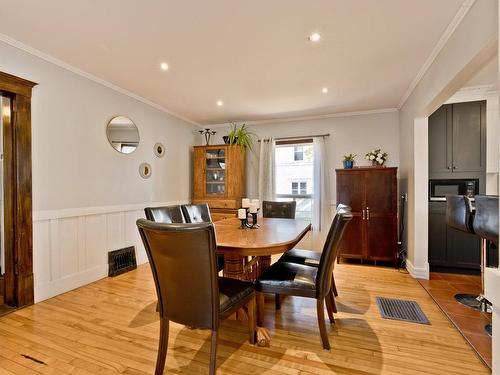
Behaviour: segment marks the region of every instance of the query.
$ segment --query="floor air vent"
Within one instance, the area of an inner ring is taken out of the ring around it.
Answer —
[[[376,301],[379,308],[381,314],[383,318],[388,319],[398,320],[416,323],[425,324],[431,324],[427,318],[419,306],[417,302],[413,301],[394,299],[387,298],[381,297],[376,297]]]
[[[136,258],[135,253],[135,246],[125,248],[108,252],[108,261],[109,267],[108,276],[113,277],[137,268]]]

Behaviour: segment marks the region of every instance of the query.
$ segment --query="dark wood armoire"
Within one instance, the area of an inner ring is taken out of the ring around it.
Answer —
[[[340,258],[352,258],[364,260],[397,262],[398,245],[397,196],[397,167],[361,167],[350,169],[336,169],[336,184],[337,204],[341,203],[349,205],[352,209],[353,219],[347,227],[341,243]]]

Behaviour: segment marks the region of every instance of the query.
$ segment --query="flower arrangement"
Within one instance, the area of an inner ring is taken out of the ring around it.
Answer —
[[[379,148],[380,149],[375,149],[367,153],[365,158],[371,161],[373,165],[383,165],[387,159],[388,155],[388,154],[381,149]]]

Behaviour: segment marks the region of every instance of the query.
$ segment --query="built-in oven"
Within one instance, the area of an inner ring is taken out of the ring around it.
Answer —
[[[429,182],[429,201],[446,201],[446,195],[465,195],[471,197],[471,198],[478,194],[479,194],[479,179],[430,179]]]

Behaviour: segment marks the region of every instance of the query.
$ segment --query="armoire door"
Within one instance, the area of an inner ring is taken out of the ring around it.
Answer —
[[[375,260],[380,260],[395,261],[397,246],[397,236],[396,195],[396,178],[394,169],[373,169],[375,170],[366,172],[366,205],[365,209],[366,243],[367,253],[368,259]]]
[[[346,171],[337,171],[337,202],[351,206],[353,218],[345,230],[342,239],[340,247],[340,255],[347,258],[366,258],[364,224],[365,190],[365,172],[352,170]]]

